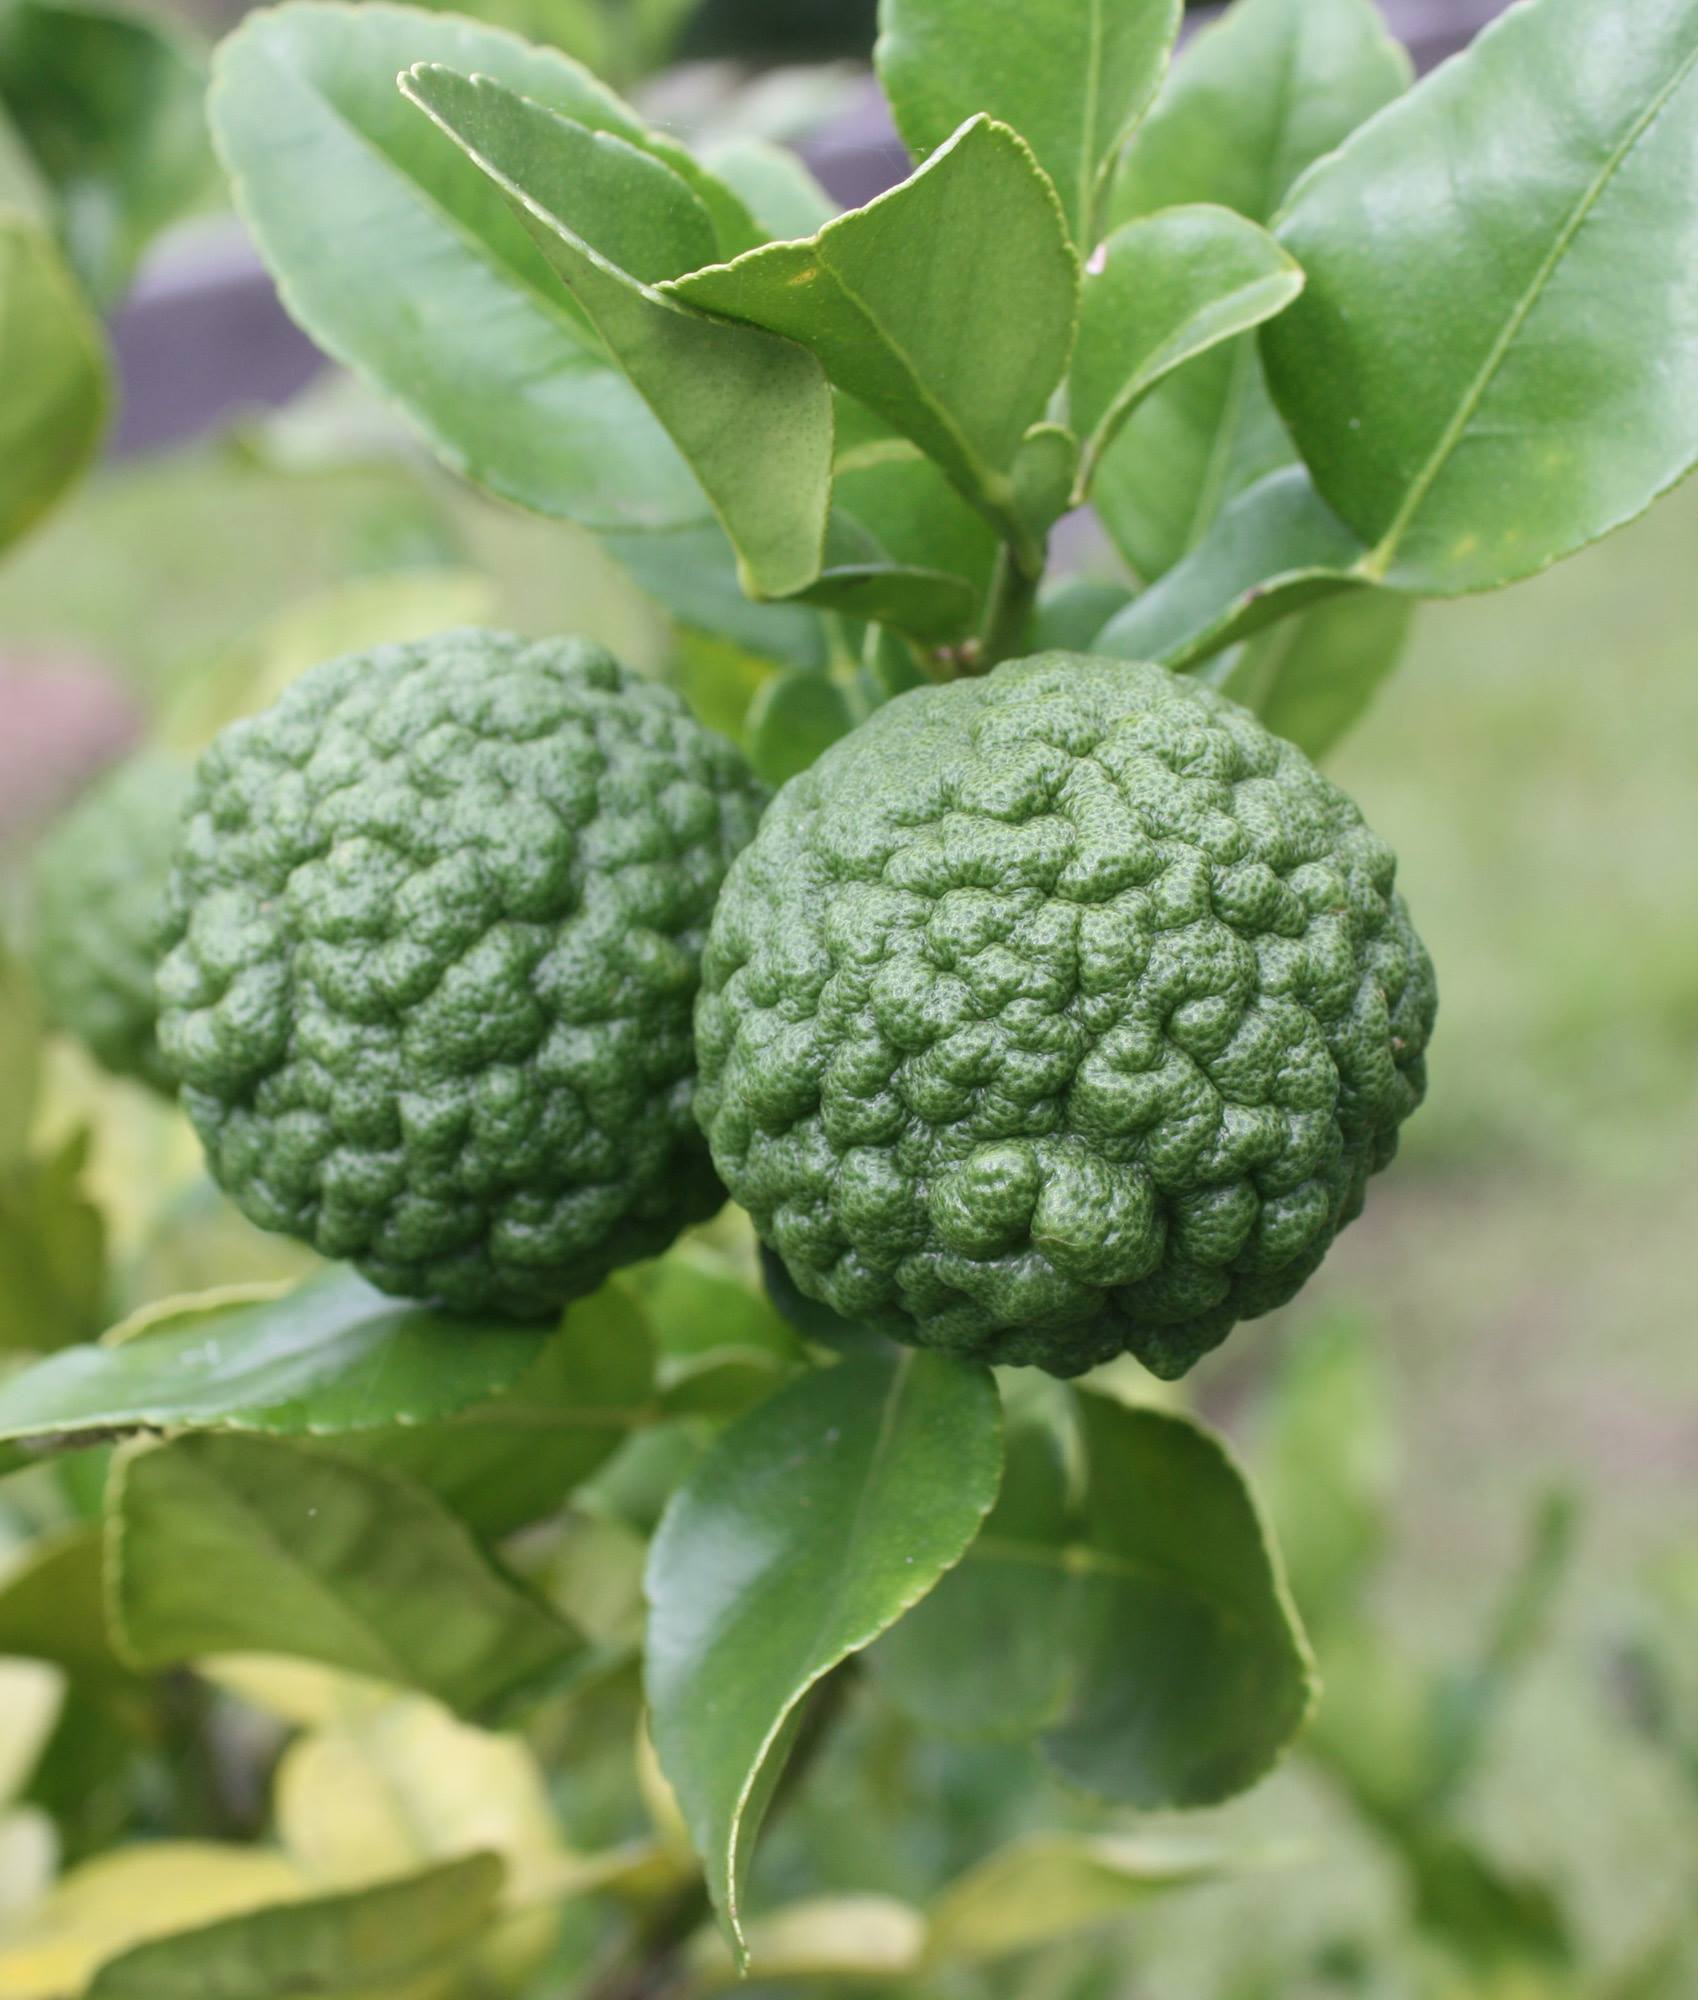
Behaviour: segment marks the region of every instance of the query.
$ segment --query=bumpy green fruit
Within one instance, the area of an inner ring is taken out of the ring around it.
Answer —
[[[1319,1263],[1420,1099],[1436,1000],[1431,966],[1393,886],[1395,859],[1344,794],[1234,702],[1156,668],[1055,652],[892,702],[783,789],[727,881],[710,935],[697,1011],[698,1109],[721,1174],[805,1294],[906,1341],[1072,1375],[1128,1349],[1161,1376],[1180,1375],[1237,1322],[1288,1301]]]
[[[167,1092],[175,1087],[156,1042],[155,966],[162,904],[191,778],[186,766],[159,755],[135,757],[104,778],[46,835],[37,858],[34,889],[34,962],[47,1013],[56,1025],[79,1038],[104,1067]]]
[[[698,726],[671,691],[642,681],[595,647],[468,630],[335,661],[308,673],[268,712],[225,729],[202,759],[167,909],[160,1038],[217,1179],[256,1223],[303,1238],[392,1292],[525,1316],[547,1313],[626,1262],[653,1254],[724,1199],[692,1116],[691,1014],[705,929],[730,859],[752,834],[765,796],[732,746]]]

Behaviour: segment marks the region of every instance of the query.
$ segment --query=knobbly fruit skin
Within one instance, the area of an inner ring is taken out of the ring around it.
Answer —
[[[157,1045],[154,973],[163,903],[190,783],[188,766],[163,756],[145,753],[127,761],[98,782],[44,837],[34,867],[33,961],[48,1016],[59,1027],[80,1039],[104,1068],[168,1093],[175,1086]]]
[[[1395,858],[1346,796],[1238,704],[1157,667],[1051,652],[893,701],[783,789],[727,880],[710,934],[697,1009],[698,1110],[721,1175],[805,1295],[908,1342],[1072,1376],[1128,1349],[1161,1377],[1180,1376],[1234,1325],[1291,1299],[1362,1204],[1366,1180],[1393,1157],[1399,1126],[1420,1101],[1436,999],[1432,968],[1394,888]]]
[[[724,1200],[692,1115],[691,1012],[706,926],[730,860],[752,834],[766,796],[733,747],[696,723],[673,692],[642,680],[592,645],[464,630],[334,661],[305,674],[269,711],[226,728],[203,757],[166,909],[166,952],[160,965],[161,1041],[216,1178],[253,1220],[352,1263],[379,1288],[465,1310],[544,1316],[624,1263],[653,1254]]]

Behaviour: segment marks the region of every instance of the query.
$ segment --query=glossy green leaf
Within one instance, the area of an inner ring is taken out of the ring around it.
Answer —
[[[1369,573],[1410,591],[1442,595],[1492,587],[1532,574],[1637,515],[1698,462],[1698,304],[1692,276],[1698,237],[1698,0],[1637,0],[1630,14],[1585,0],[1528,0],[1353,138],[1295,189],[1278,231],[1311,280],[1289,323],[1268,328],[1262,345],[1275,398],[1324,498],[1372,546]]]
[[[843,453],[845,418],[839,414],[840,455],[836,470],[835,503],[843,515],[873,527],[879,552],[893,564],[911,570],[941,572],[964,580],[979,601],[988,587],[999,543],[992,525],[966,501],[935,464],[906,439],[891,437],[862,442]]]
[[[274,2000],[278,1994],[370,1996],[441,1974],[491,1926],[504,1877],[501,1863],[491,1855],[477,1855],[357,1890],[289,1901],[223,1918],[213,1924],[136,1945],[102,1965],[87,1989],[88,2000]]]
[[[202,108],[206,71],[200,45],[178,27],[128,8],[54,0],[11,0],[0,12],[0,101],[54,194],[59,230],[69,260],[87,290],[103,304],[118,296],[149,239],[209,190],[215,177]]]
[[[1262,228],[1225,208],[1200,204],[1170,209],[1120,226],[1101,246],[1087,271],[1069,388],[1071,421],[1084,441],[1076,497],[1082,497],[1103,454],[1143,398],[1184,363],[1284,311],[1303,288],[1301,269]]]
[[[727,1431],[673,1499],[653,1545],[646,1587],[651,1607],[646,1670],[654,1744],[707,1870],[710,1889],[735,1942],[741,1944],[745,1880],[758,1826],[789,1749],[807,1691],[842,1660],[867,1645],[914,1604],[964,1552],[993,1500],[1001,1465],[1000,1410],[989,1372],[932,1352],[866,1354],[805,1376]]]
[[[486,78],[470,79],[438,65],[417,65],[402,81],[402,90],[499,186],[602,341],[689,463],[736,549],[742,586],[754,598],[791,595],[821,570],[833,448],[832,398],[820,363],[806,349],[757,329],[723,323],[681,306],[653,286],[715,256],[708,214],[680,179],[654,158],[616,136],[596,133]],[[685,224],[691,208],[701,217],[696,230]],[[654,217],[671,225],[650,234]]]
[[[1116,226],[1185,203],[1222,205],[1259,224],[1269,224],[1297,176],[1409,85],[1409,58],[1389,34],[1375,0],[1237,0],[1220,23],[1205,29],[1182,55],[1131,149],[1113,192],[1110,217]],[[1113,537],[1135,570],[1153,581],[1203,538],[1225,505],[1296,455],[1268,397],[1254,340],[1240,339],[1197,359],[1163,383],[1142,405],[1105,459],[1093,496]]]
[[[1006,127],[979,116],[964,126],[907,182],[802,242],[774,244],[728,264],[694,273],[662,288],[695,306],[780,333],[815,350],[835,383],[929,453],[969,499],[1005,530],[1014,527],[1011,469],[1022,436],[1040,417],[1063,372],[1073,338],[1078,269],[1052,192],[1021,139]]]
[[[645,1313],[621,1284],[613,1283],[568,1307],[561,1331],[532,1348],[532,1362],[508,1390],[430,1421],[385,1425],[338,1438],[338,1452],[403,1474],[435,1495],[481,1536],[494,1540],[552,1512],[643,1424],[656,1418],[654,1344]]]
[[[1011,1449],[1006,1494],[964,1562],[874,1651],[873,1664],[891,1695],[928,1727],[956,1736],[1025,1736],[1041,1731],[1048,1756],[1074,1781],[1093,1792],[1147,1809],[1216,1803],[1256,1782],[1301,1727],[1313,1693],[1309,1655],[1267,1534],[1246,1482],[1219,1441],[1187,1417],[1085,1394],[1078,1401],[1086,1474],[1081,1496],[1070,1492],[1066,1456],[1047,1426],[1023,1427]]]
[[[641,144],[646,135],[630,110],[570,59],[460,18],[369,0],[356,7],[299,1],[252,15],[217,51],[208,116],[235,195],[292,313],[320,345],[399,403],[449,465],[517,503],[603,529],[658,529],[700,523],[710,510],[683,458],[637,393],[609,364],[501,191],[395,89],[398,72],[422,60],[487,74],[583,125]]]
[[[1362,717],[1402,656],[1413,619],[1415,604],[1402,594],[1377,589],[1352,592],[1320,602],[1308,612],[1272,627],[1247,643],[1214,685],[1258,714],[1273,732],[1295,743],[1314,759],[1322,759]]]
[[[1025,0],[883,0],[876,66],[903,138],[917,160],[932,154],[967,117],[985,111],[1022,134],[1058,192],[1074,242],[1087,245],[1098,240],[1102,188],[1130,134],[1160,84],[1181,19],[1181,0],[1060,0],[1038,7]]]
[[[1024,1838],[991,1855],[947,1886],[931,1904],[925,1957],[930,1965],[977,1964],[1065,1940],[1124,1917],[1157,1894],[1218,1878],[1230,1863],[1225,1853],[1204,1846],[1107,1834],[1047,1833]]]
[[[656,1377],[662,1409],[669,1414],[736,1414],[772,1393],[805,1359],[800,1341],[763,1293],[749,1283],[743,1271],[689,1246],[679,1246],[637,1278],[643,1302],[657,1331],[660,1351]]]
[[[1320,499],[1305,469],[1294,466],[1270,475],[1227,508],[1201,544],[1111,621],[1098,638],[1097,650],[1115,657],[1156,661],[1178,671],[1194,667],[1222,649],[1324,599],[1367,588],[1365,547]]]
[[[0,378],[6,385],[0,404],[0,550],[30,528],[86,470],[97,450],[106,423],[109,389],[106,355],[98,326],[43,224],[19,210],[0,207]]]
[[[259,1437],[194,1434],[163,1445],[125,1447],[115,1462],[109,1592],[124,1652],[141,1667],[164,1667],[223,1652],[277,1652],[422,1690],[462,1712],[480,1709],[561,1667],[579,1646],[577,1636],[490,1565],[466,1528],[425,1492],[391,1471],[350,1463],[320,1447]]]
[[[509,1321],[456,1318],[386,1298],[349,1272],[335,1272],[271,1299],[227,1301],[217,1293],[174,1303],[154,1328],[114,1344],[83,1346],[58,1354],[0,1384],[0,1438],[44,1440],[71,1447],[139,1429],[190,1428],[332,1434],[384,1425],[428,1422],[512,1387],[538,1359],[540,1335]]]
[[[844,691],[828,675],[798,671],[784,674],[767,682],[750,708],[748,731],[751,761],[765,781],[776,786],[809,767],[830,745],[849,732],[857,718]]]
[[[838,213],[838,207],[793,151],[755,136],[739,135],[704,149],[704,163],[717,178],[732,188],[770,239],[790,239],[812,236]]]

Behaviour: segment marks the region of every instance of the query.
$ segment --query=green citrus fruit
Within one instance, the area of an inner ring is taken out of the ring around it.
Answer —
[[[894,701],[783,789],[727,880],[709,938],[697,1011],[698,1110],[721,1175],[805,1295],[909,1342],[1073,1375],[1128,1349],[1160,1376],[1180,1375],[1238,1321],[1286,1302],[1317,1266],[1420,1099],[1436,1000],[1431,965],[1393,885],[1395,859],[1347,796],[1234,702],[1157,668],[1054,652]]]
[[[595,647],[467,630],[335,661],[306,674],[269,711],[226,728],[202,759],[167,906],[167,950],[160,967],[161,1041],[218,1181],[256,1223],[300,1237],[392,1292],[529,1317],[549,1312],[623,1263],[652,1254],[724,1199],[692,1115],[691,1013],[706,927],[729,860],[753,832],[765,795],[732,746],[695,723],[673,692],[641,680]]]
[[[101,779],[45,836],[37,856],[34,885],[34,965],[49,1019],[80,1039],[105,1068],[169,1092],[174,1086],[156,1041],[155,965],[163,900],[189,786],[188,767],[161,756],[142,754]]]

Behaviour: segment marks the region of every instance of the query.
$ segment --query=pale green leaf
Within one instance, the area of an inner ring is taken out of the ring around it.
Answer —
[[[0,549],[25,533],[88,467],[98,447],[108,414],[109,388],[105,347],[93,316],[43,225],[16,209],[0,208],[0,379],[6,386],[0,405]]]
[[[715,255],[705,209],[697,231],[684,226],[685,202],[700,210],[685,184],[647,154],[618,137],[594,132],[486,78],[470,79],[438,65],[417,65],[402,81],[402,89],[502,190],[569,292],[691,467],[736,549],[742,586],[754,597],[786,596],[809,583],[821,569],[832,460],[833,416],[830,392],[819,362],[803,348],[764,332],[707,318],[655,290],[653,285]],[[648,218],[676,222],[649,239]]]
[[[919,1968],[926,1940],[926,1919],[910,1905],[878,1894],[815,1897],[790,1904],[752,1921],[748,1927],[749,1978],[762,1984],[814,1979],[840,1982],[899,1981]],[[706,1992],[734,1988],[740,1982],[734,1955],[722,1938],[704,1931],[692,1941],[687,1960],[692,1974]]]
[[[1111,201],[1114,225],[1183,204],[1216,203],[1262,225],[1270,223],[1297,175],[1408,86],[1409,58],[1390,36],[1375,0],[1237,0],[1219,23],[1205,28],[1182,55],[1126,158]],[[1153,581],[1204,537],[1223,506],[1296,455],[1266,393],[1255,341],[1240,338],[1196,360],[1169,378],[1143,403],[1106,457],[1093,496],[1109,530],[1135,570]]]
[[[1275,626],[1250,641],[1215,685],[1256,712],[1271,730],[1293,742],[1314,759],[1324,758],[1366,711],[1401,657],[1416,607],[1407,596],[1384,590],[1364,590],[1326,599],[1302,615]]]
[[[964,1552],[994,1497],[1001,1464],[1000,1412],[989,1372],[937,1353],[870,1353],[806,1376],[728,1429],[673,1499],[653,1545],[647,1587],[651,1607],[646,1672],[655,1748],[687,1819],[716,1904],[740,1949],[744,1890],[754,1839],[810,1688],[843,1659],[863,1648],[920,1599]]]
[[[579,1646],[575,1635],[488,1563],[466,1528],[420,1488],[388,1471],[349,1462],[319,1447],[258,1437],[193,1434],[164,1445],[126,1447],[115,1463],[108,1588],[123,1651],[140,1666],[163,1668],[208,1654],[266,1652],[309,1659],[426,1692],[461,1712],[479,1709],[561,1667]]]
[[[24,1921],[8,1928],[0,1952],[0,2000],[61,2000],[84,1993],[98,1969],[142,1942],[207,1926],[233,1914],[279,1905],[309,1893],[301,1874],[282,1854],[270,1848],[223,1846],[201,1841],[157,1840],[120,1849],[73,1867]]]
[[[0,1164],[0,1267],[6,1281],[0,1287],[0,1354],[17,1351],[45,1353],[97,1333],[106,1306],[106,1223],[85,1186],[88,1135],[80,1130],[47,1154]],[[0,1389],[0,1407],[8,1388],[22,1377],[8,1376]]]
[[[635,390],[609,364],[502,192],[396,90],[397,73],[422,60],[487,74],[583,125],[641,144],[647,136],[630,110],[571,59],[458,17],[369,0],[357,7],[299,1],[251,15],[217,51],[208,115],[236,197],[290,310],[319,344],[400,404],[445,462],[508,499],[600,529],[658,529],[698,523],[710,513],[697,481]]]
[[[735,555],[720,524],[712,521],[670,532],[603,536],[602,543],[643,591],[680,624],[738,650],[752,659],[808,667],[823,667],[827,651],[821,614],[800,602],[752,603],[739,586]],[[711,722],[699,701],[696,710]]]
[[[1310,275],[1304,299],[1263,337],[1273,394],[1324,498],[1372,548],[1369,572],[1403,589],[1439,595],[1489,588],[1532,574],[1637,515],[1698,462],[1698,168],[1698,0],[1638,0],[1629,15],[1591,0],[1527,0],[1314,169],[1291,195],[1278,234]]]
[[[274,2000],[279,1994],[339,1995],[361,2000],[443,1973],[491,1926],[502,1883],[502,1865],[490,1855],[478,1855],[358,1890],[294,1900],[225,1917],[203,1928],[151,1939],[104,1963],[87,1989],[88,2000]]]
[[[1105,240],[1087,272],[1069,390],[1071,420],[1084,442],[1077,497],[1083,497],[1100,459],[1140,402],[1179,366],[1283,311],[1303,288],[1302,271],[1264,229],[1224,208],[1200,204],[1174,208],[1125,224]]]
[[[931,1965],[977,1964],[1065,1940],[1118,1920],[1163,1892],[1219,1878],[1231,1863],[1223,1851],[1199,1845],[1107,1834],[1049,1833],[1026,1837],[991,1855],[950,1884],[937,1897],[930,1908],[925,1957]]]
[[[1272,474],[1231,503],[1199,546],[1113,619],[1099,636],[1097,650],[1112,656],[1158,662],[1178,671],[1193,667],[1229,645],[1328,597],[1369,587],[1365,547],[1320,499],[1305,469],[1295,466]]]
[[[1003,529],[1015,531],[1011,470],[1022,436],[1040,417],[1064,371],[1073,337],[1078,271],[1053,194],[1018,135],[981,115],[965,125],[908,181],[801,242],[777,244],[670,283],[664,290],[705,310],[767,328],[813,348],[836,384],[930,454],[972,503]]]
[[[1087,245],[1097,240],[1102,188],[1128,137],[1160,85],[1181,18],[1181,0],[1058,0],[1041,7],[1024,0],[884,0],[875,60],[901,134],[916,159],[928,156],[969,116],[984,111],[1021,132],[1058,192],[1074,242]]]
[[[0,1383],[0,1439],[35,1439],[73,1447],[130,1431],[170,1427],[331,1434],[379,1425],[428,1422],[512,1387],[538,1359],[541,1336],[507,1321],[457,1318],[386,1298],[349,1272],[336,1272],[271,1298],[228,1300],[221,1294],[174,1302],[143,1331],[116,1343],[74,1347]]]

